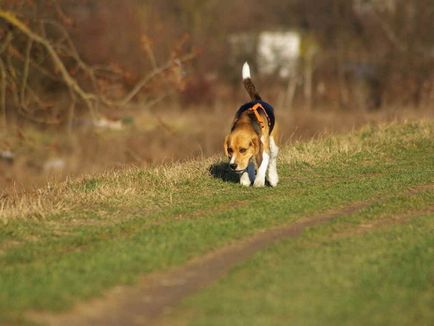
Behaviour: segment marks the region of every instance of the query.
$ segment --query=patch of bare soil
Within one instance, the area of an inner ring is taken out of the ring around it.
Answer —
[[[184,298],[211,284],[228,272],[231,268],[247,259],[260,250],[280,240],[300,235],[306,228],[318,225],[355,212],[370,204],[366,202],[352,204],[346,207],[316,216],[304,219],[291,225],[278,227],[263,231],[249,238],[215,251],[202,257],[195,259],[180,267],[164,273],[155,273],[144,278],[134,287],[118,287],[110,291],[102,298],[78,305],[72,310],[66,313],[57,315],[38,313],[29,314],[29,318],[34,321],[50,325],[153,325],[160,324],[162,317]]]

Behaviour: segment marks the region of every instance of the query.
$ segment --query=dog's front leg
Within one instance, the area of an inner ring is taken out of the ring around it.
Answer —
[[[255,168],[253,163],[251,162],[249,162],[247,169],[241,176],[240,179],[240,184],[244,186],[250,186],[255,179]]]
[[[256,187],[264,187],[265,185],[265,178],[270,159],[270,155],[265,151],[263,151],[262,154],[262,159],[259,166],[256,176],[253,186]]]
[[[279,179],[277,171],[277,158],[279,150],[279,148],[276,144],[273,137],[271,137],[270,140],[270,159],[268,171],[268,180],[271,186],[274,187],[278,185]]]

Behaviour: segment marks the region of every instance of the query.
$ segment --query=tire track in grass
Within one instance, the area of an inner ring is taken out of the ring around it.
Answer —
[[[29,313],[29,318],[33,321],[51,325],[156,325],[161,317],[184,298],[209,285],[227,273],[231,268],[247,259],[257,252],[280,240],[300,235],[306,228],[322,224],[340,217],[349,215],[368,206],[371,202],[359,202],[330,212],[303,219],[290,225],[272,228],[258,233],[249,238],[194,259],[180,267],[164,273],[156,273],[146,276],[134,287],[116,287],[102,298],[78,305],[72,310],[63,314],[56,315],[41,313]]]

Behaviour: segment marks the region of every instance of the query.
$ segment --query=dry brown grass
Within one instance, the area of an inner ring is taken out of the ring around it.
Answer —
[[[33,191],[9,193],[3,195],[0,199],[0,221],[6,222],[18,218],[27,218],[44,219],[48,214],[53,216],[70,212],[77,208],[100,211],[99,218],[106,216],[105,212],[113,209],[127,201],[132,203],[141,201],[137,206],[149,210],[164,207],[172,204],[174,195],[180,182],[184,183],[202,177],[208,173],[207,167],[211,165],[217,157],[201,160],[193,160],[178,164],[174,163],[153,167],[143,168],[133,167],[117,169],[109,169],[102,173],[95,173],[54,184],[48,184]]]
[[[210,166],[221,160],[221,155],[216,155],[206,158],[200,158],[188,160],[180,163],[175,162],[149,167],[129,167],[114,169],[109,169],[102,173],[96,173],[54,184],[48,184],[35,190],[23,193],[17,192],[4,193],[0,200],[0,220],[5,222],[18,218],[35,218],[42,219],[48,215],[55,215],[70,212],[77,208],[95,210],[101,210],[109,212],[127,201],[131,203],[137,202],[137,208],[151,210],[174,204],[174,199],[180,184],[190,183],[199,184],[209,173]],[[432,122],[424,122],[412,123],[408,122],[404,124],[396,123],[377,126],[367,126],[358,131],[337,135],[319,136],[308,141],[296,141],[281,148],[280,163],[286,165],[302,164],[317,165],[328,161],[339,155],[348,155],[360,152],[379,152],[398,141],[402,143],[411,142],[417,139],[432,139],[434,135]],[[109,214],[98,214],[103,217]],[[406,134],[404,130],[412,130]]]
[[[360,152],[377,152],[383,147],[387,147],[387,144],[392,144],[399,134],[399,138],[403,143],[413,141],[418,138],[423,139],[430,139],[433,135],[433,129],[430,120],[416,122],[411,121],[384,123],[371,124],[363,127],[360,131],[335,135],[329,132],[324,134],[319,137],[305,141],[295,141],[292,145],[285,148],[281,155],[281,159],[289,164],[293,164],[301,162],[311,165],[316,165],[328,161],[337,155],[344,154],[352,154]],[[399,126],[403,123],[409,125],[414,124],[418,128],[417,132],[403,136],[399,132]],[[391,132],[396,129],[396,132]]]
[[[75,134],[69,136],[56,130],[38,130],[33,128],[11,129],[0,135],[0,151],[11,150],[16,154],[13,165],[0,159],[0,194],[8,194],[32,190],[49,182],[56,183],[70,177],[77,177],[82,175],[98,173],[109,169],[127,166],[148,167],[165,163],[205,157],[222,152],[222,141],[229,129],[233,115],[240,103],[236,102],[226,105],[220,104],[182,108],[177,104],[162,104],[155,107],[132,112],[123,112],[123,117],[131,117],[133,123],[125,125],[122,131],[96,130],[85,127],[78,128]],[[420,109],[387,109],[377,112],[343,111],[330,108],[312,110],[275,108],[282,128],[283,143],[294,143],[300,140],[308,140],[326,135],[347,132],[368,124],[373,125],[394,121],[412,121],[424,118],[434,118],[434,112],[430,108]],[[50,167],[50,162],[63,161],[63,167]]]

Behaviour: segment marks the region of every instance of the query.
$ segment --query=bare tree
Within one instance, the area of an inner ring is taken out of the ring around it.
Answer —
[[[49,2],[34,2],[32,7],[18,7],[13,4],[7,9],[0,9],[0,103],[1,123],[6,127],[8,107],[14,107],[20,116],[34,121],[46,123],[59,123],[66,122],[70,127],[76,111],[83,108],[94,118],[105,108],[120,108],[128,105],[153,82],[159,79],[170,80],[175,88],[182,80],[183,72],[182,65],[196,55],[192,52],[182,51],[182,43],[175,46],[165,62],[159,63],[155,60],[152,46],[149,42],[145,46],[145,54],[152,63],[151,68],[132,85],[127,87],[125,72],[117,67],[88,65],[81,57],[67,30],[70,19],[62,10],[58,2],[54,0]],[[59,93],[68,100],[54,101],[52,97]],[[114,86],[123,90],[114,96],[110,90]],[[160,93],[166,94],[171,91],[169,86]],[[145,101],[152,102],[156,98],[147,97]],[[30,18],[29,11],[35,16]],[[40,11],[45,13],[37,16]],[[60,107],[56,102],[64,106]]]

